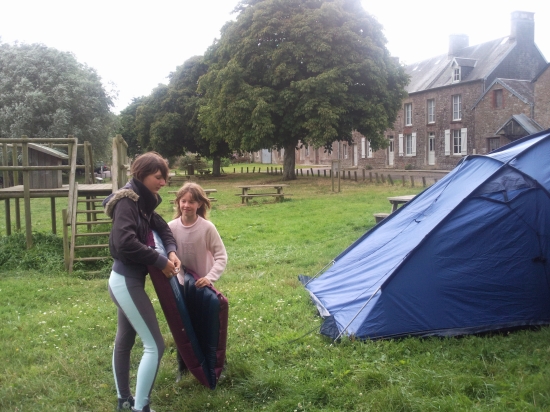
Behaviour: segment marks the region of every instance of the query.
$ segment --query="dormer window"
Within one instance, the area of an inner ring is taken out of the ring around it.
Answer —
[[[461,71],[460,67],[455,67],[453,70],[452,77],[452,81],[453,83],[458,82],[460,82],[461,78]]]

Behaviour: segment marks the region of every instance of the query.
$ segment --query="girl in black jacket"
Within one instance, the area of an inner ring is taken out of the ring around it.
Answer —
[[[150,396],[164,349],[164,343],[153,306],[144,289],[148,264],[157,267],[168,277],[174,276],[179,272],[180,262],[176,255],[176,244],[167,223],[154,210],[162,202],[158,192],[166,183],[169,169],[165,161],[158,153],[149,152],[140,156],[132,163],[131,172],[133,177],[123,188],[109,196],[104,202],[105,212],[113,221],[109,242],[110,251],[114,261],[109,282],[109,291],[112,299],[118,308],[118,324],[112,361],[118,397],[118,410],[126,410],[150,412]],[[131,395],[129,379],[130,375],[130,354],[135,340],[136,333],[140,336],[144,347],[143,355],[137,372],[135,398]],[[149,246],[153,246],[153,236],[152,231],[156,231],[164,245],[168,258]]]

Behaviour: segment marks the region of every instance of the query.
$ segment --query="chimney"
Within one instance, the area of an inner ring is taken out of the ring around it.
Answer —
[[[511,12],[511,29],[510,40],[514,40],[519,43],[534,44],[534,12],[517,11]]]
[[[448,56],[455,56],[458,51],[465,48],[469,46],[469,38],[467,35],[463,34],[453,34],[449,36],[449,47]]]

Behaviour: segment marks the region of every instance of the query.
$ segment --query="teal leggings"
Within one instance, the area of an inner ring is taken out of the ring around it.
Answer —
[[[138,411],[150,403],[150,396],[165,347],[154,309],[150,300],[144,289],[145,283],[145,278],[133,278],[124,276],[112,271],[109,281],[109,292],[112,299],[118,308],[118,321],[112,362],[118,398],[126,398],[131,396],[130,385],[130,356],[135,340],[136,333],[140,337],[143,343],[143,355],[138,368],[136,379],[135,407]]]

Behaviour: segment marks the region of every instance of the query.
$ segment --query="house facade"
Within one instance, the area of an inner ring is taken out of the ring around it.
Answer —
[[[467,35],[450,35],[449,53],[407,66],[406,71],[411,78],[407,88],[408,96],[403,102],[403,108],[392,129],[386,131],[385,135],[389,142],[388,149],[375,152],[372,160],[365,163],[374,167],[451,170],[465,155],[487,153],[518,138],[550,127],[548,108],[537,108],[534,88],[538,88],[539,104],[548,106],[550,95],[550,73],[547,62],[534,43],[534,13],[517,11],[511,14],[511,31],[509,36],[470,47]]]
[[[296,164],[330,164],[331,160],[340,159],[345,168],[437,169],[450,170],[465,156],[473,154],[485,154],[518,138],[550,128],[550,66],[534,42],[535,21],[533,12],[514,11],[511,15],[511,35],[470,47],[468,35],[450,35],[448,53],[405,66],[405,71],[411,77],[407,87],[408,97],[403,100],[402,108],[392,128],[385,131],[384,135],[388,142],[387,149],[372,151],[366,137],[357,132],[352,133],[353,143],[333,142],[331,154],[322,149],[303,146],[296,151]],[[283,164],[283,151],[273,151],[269,162]],[[263,159],[260,151],[254,155],[255,160]]]

